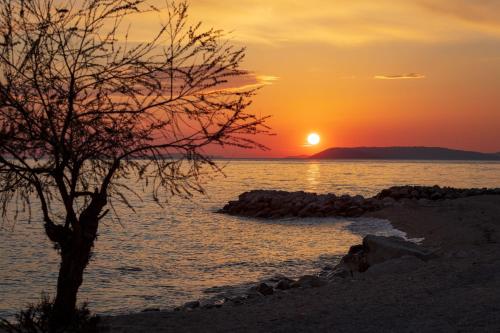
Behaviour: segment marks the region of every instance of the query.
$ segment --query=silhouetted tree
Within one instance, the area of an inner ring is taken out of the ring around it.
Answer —
[[[117,202],[132,206],[127,198],[132,191],[126,180],[146,182],[156,200],[164,200],[163,194],[190,195],[193,191],[204,192],[198,179],[204,166],[218,171],[216,164],[203,153],[203,148],[211,144],[264,148],[250,136],[267,130],[263,119],[246,111],[255,89],[229,89],[226,82],[248,74],[239,68],[245,50],[230,46],[220,30],[201,30],[200,24],[190,25],[187,20],[187,3],[166,3],[166,19],[151,41],[139,43],[127,42],[128,30],[121,28],[130,15],[160,11],[143,0],[93,0],[71,1],[39,0],[0,0],[0,200],[4,216],[35,204],[41,207],[46,234],[59,251],[61,259],[54,309],[53,327],[66,324],[74,312],[77,294],[98,233],[99,222]]]

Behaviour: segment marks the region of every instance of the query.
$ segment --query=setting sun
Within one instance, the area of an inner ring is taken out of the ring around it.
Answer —
[[[307,142],[311,145],[315,145],[319,144],[320,140],[320,136],[319,135],[315,133],[310,133],[307,138]]]

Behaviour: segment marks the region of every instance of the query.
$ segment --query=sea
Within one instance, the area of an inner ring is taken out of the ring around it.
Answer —
[[[392,227],[390,221],[370,218],[320,218],[265,220],[224,215],[215,212],[230,200],[235,200],[241,193],[254,189],[269,189],[371,196],[388,187],[398,185],[435,185],[467,188],[474,187],[500,187],[500,162],[443,161],[324,161],[291,160],[218,160],[224,171],[204,180],[205,195],[195,195],[191,198],[173,197],[162,207],[157,204],[149,192],[141,193],[141,199],[133,197],[128,198],[135,207],[135,212],[122,207],[117,213],[122,217],[119,221],[111,215],[102,221],[91,262],[86,270],[78,298],[79,302],[87,302],[92,311],[99,314],[120,314],[139,311],[148,308],[169,309],[192,300],[212,298],[221,293],[243,293],[252,283],[280,274],[292,277],[319,272],[323,266],[335,264],[351,245],[359,243],[364,235],[371,234],[406,236],[403,232]],[[0,229],[0,317],[10,317],[20,309],[40,298],[41,293],[54,294],[59,262],[58,254],[44,234],[41,217],[34,215],[30,222],[25,218],[1,221]],[[143,187],[131,181],[129,185],[135,186],[139,193]]]

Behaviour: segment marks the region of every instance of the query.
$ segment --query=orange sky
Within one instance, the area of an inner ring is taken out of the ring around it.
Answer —
[[[277,136],[259,138],[271,148],[268,152],[224,150],[225,155],[244,157],[253,156],[275,157],[314,153],[332,146],[368,146],[413,145],[440,146],[489,152],[500,151],[500,14],[500,0],[380,0],[376,1],[366,0],[191,0],[190,16],[194,20],[202,20],[204,24],[231,31],[234,43],[248,47],[245,68],[278,80],[270,80],[255,99],[253,110],[259,114],[273,116],[269,123]],[[317,132],[323,138],[319,146],[304,147],[306,137],[309,132]],[[154,22],[145,22],[134,32],[139,36],[142,30],[147,31]]]

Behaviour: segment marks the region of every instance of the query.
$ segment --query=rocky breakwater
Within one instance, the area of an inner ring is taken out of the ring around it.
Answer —
[[[218,212],[233,215],[262,218],[312,217],[338,216],[343,217],[359,217],[366,212],[378,210],[382,208],[394,205],[405,200],[418,200],[422,202],[438,200],[453,199],[479,195],[500,195],[500,188],[492,189],[462,189],[434,186],[430,187],[424,186],[396,186],[383,190],[373,197],[365,198],[360,195],[351,196],[347,195],[338,196],[332,193],[324,194],[309,193],[304,191],[293,192],[270,190],[254,190],[241,194],[236,201],[231,201]]]

